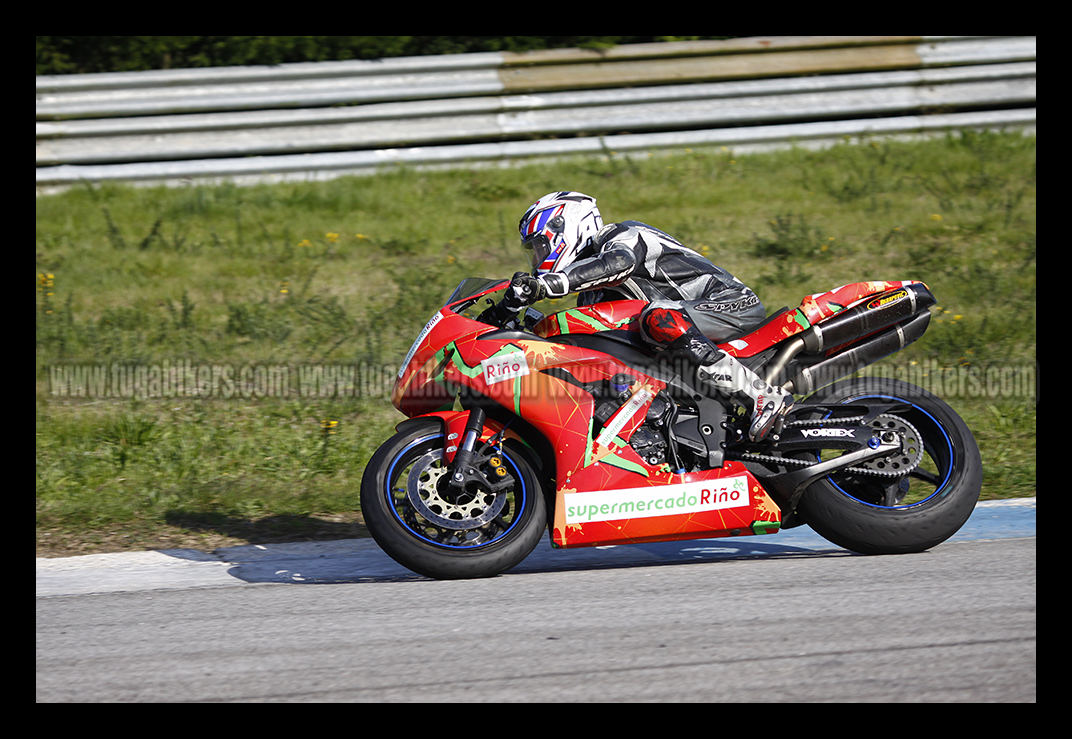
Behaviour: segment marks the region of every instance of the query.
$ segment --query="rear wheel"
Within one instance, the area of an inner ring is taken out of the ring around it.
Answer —
[[[546,525],[546,505],[536,477],[522,455],[505,445],[497,460],[515,482],[498,494],[474,489],[456,495],[449,485],[448,466],[443,463],[444,434],[438,420],[410,426],[385,443],[370,460],[362,479],[361,504],[366,524],[378,544],[394,560],[417,573],[439,579],[476,578],[494,576],[519,564],[537,545]]]
[[[923,448],[923,459],[907,475],[897,476],[888,467],[885,475],[836,473],[813,483],[805,491],[797,507],[802,519],[825,538],[849,550],[869,554],[921,552],[942,542],[958,531],[973,511],[981,490],[982,466],[979,451],[971,431],[953,409],[935,395],[905,382],[879,378],[862,378],[840,382],[816,392],[807,403],[894,403],[902,406],[891,415],[904,421],[899,431],[917,434]]]

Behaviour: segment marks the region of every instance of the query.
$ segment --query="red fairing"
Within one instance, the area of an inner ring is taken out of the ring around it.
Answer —
[[[455,313],[449,306],[436,314],[426,327],[400,374],[391,399],[406,416],[430,414],[440,418],[448,431],[444,455],[452,459],[468,414],[444,410],[459,386],[471,389],[531,424],[553,446],[556,501],[551,540],[559,547],[774,532],[779,525],[779,509],[742,465],[730,463],[720,469],[689,475],[672,473],[666,464],[652,466],[628,444],[654,399],[665,385],[598,351],[531,338],[492,339],[495,329]],[[633,329],[643,301],[622,304],[604,304],[548,318],[543,324],[549,336],[576,329]],[[593,394],[583,389],[624,375],[634,378],[630,396],[601,430],[593,430]],[[481,436],[485,441],[503,426],[489,421]]]

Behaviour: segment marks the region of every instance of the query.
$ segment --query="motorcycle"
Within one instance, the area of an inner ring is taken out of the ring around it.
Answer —
[[[969,517],[980,494],[983,467],[972,432],[951,407],[930,392],[899,380],[847,376],[915,342],[927,328],[935,296],[919,281],[855,283],[806,297],[796,309],[782,308],[754,330],[718,345],[769,382],[787,387],[798,399],[782,427],[757,444],[747,439],[749,413],[704,390],[694,368],[679,366],[655,353],[640,338],[637,323],[644,301],[614,301],[566,309],[545,317],[531,306],[502,326],[490,322],[492,295],[507,288],[509,281],[472,278],[463,280],[417,336],[397,375],[391,402],[407,417],[368,462],[361,484],[361,507],[371,535],[391,558],[414,572],[436,579],[489,577],[510,569],[529,556],[547,530],[554,549],[675,540],[772,534],[804,523],[838,546],[863,554],[909,553],[930,549],[954,534]]]

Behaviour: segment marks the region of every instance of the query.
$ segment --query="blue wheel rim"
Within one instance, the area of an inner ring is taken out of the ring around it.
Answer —
[[[902,505],[891,506],[879,505],[856,496],[846,490],[831,477],[826,478],[829,483],[840,492],[853,500],[870,507],[886,510],[906,509],[921,505],[943,494],[953,472],[954,448],[951,440],[942,423],[924,408],[903,398],[889,395],[862,395],[843,400],[842,404],[863,400],[875,399],[900,403],[910,406],[912,417],[906,418],[911,422],[916,422],[916,414],[927,421],[927,428],[918,428],[919,424],[915,424],[923,439],[925,453],[929,455],[939,469],[938,475],[941,479],[933,492],[923,499]],[[942,436],[939,440],[931,431],[936,428]],[[939,448],[934,446],[935,441],[939,441]]]

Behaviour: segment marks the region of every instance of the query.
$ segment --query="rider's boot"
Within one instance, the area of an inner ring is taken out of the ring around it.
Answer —
[[[748,438],[754,442],[762,441],[774,428],[779,432],[787,414],[793,405],[793,395],[782,388],[770,385],[748,368],[723,351],[716,349],[705,358],[697,372],[697,377],[701,384],[731,398],[753,412]]]
[[[748,368],[720,349],[695,326],[684,312],[659,306],[642,315],[641,330],[648,340],[667,349],[672,357],[677,356],[695,368],[696,376],[701,388],[711,389],[714,394],[728,397],[753,412],[748,436],[754,443],[763,439],[774,429],[780,428],[793,403],[793,395],[782,388],[772,387]]]

